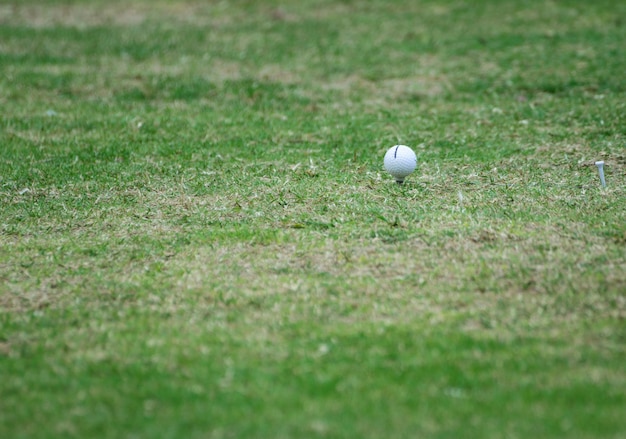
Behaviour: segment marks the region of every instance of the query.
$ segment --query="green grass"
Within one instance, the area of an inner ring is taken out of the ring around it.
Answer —
[[[626,86],[626,7],[614,1],[348,1],[250,2],[55,0],[0,1],[0,438],[93,437],[116,438],[417,438],[620,438],[626,436],[626,203]],[[385,149],[397,143],[411,145],[418,154],[418,168],[401,187],[381,170]],[[607,189],[600,188],[595,161],[606,161]]]

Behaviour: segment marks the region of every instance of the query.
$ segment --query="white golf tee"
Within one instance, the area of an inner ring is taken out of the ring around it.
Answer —
[[[606,183],[604,173],[604,161],[596,161],[595,164],[597,166],[601,182],[601,184],[603,188],[606,187]]]

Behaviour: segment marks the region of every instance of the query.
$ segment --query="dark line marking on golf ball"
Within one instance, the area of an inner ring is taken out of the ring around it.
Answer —
[[[397,158],[397,153],[400,146],[398,145],[395,150],[394,153],[394,159]]]

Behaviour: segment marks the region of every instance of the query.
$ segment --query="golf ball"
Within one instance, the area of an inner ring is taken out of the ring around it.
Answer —
[[[387,150],[384,159],[384,166],[386,171],[393,176],[398,183],[402,183],[406,177],[414,171],[417,165],[417,159],[416,155],[412,149],[405,145],[396,145]]]

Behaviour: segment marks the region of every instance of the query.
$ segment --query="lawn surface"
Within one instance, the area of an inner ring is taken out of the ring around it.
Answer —
[[[624,438],[626,425],[626,4],[614,1],[330,1],[0,0],[0,438]],[[382,170],[384,152],[398,142],[414,148],[419,166],[402,187]],[[607,187],[602,189],[594,161],[605,160]]]

